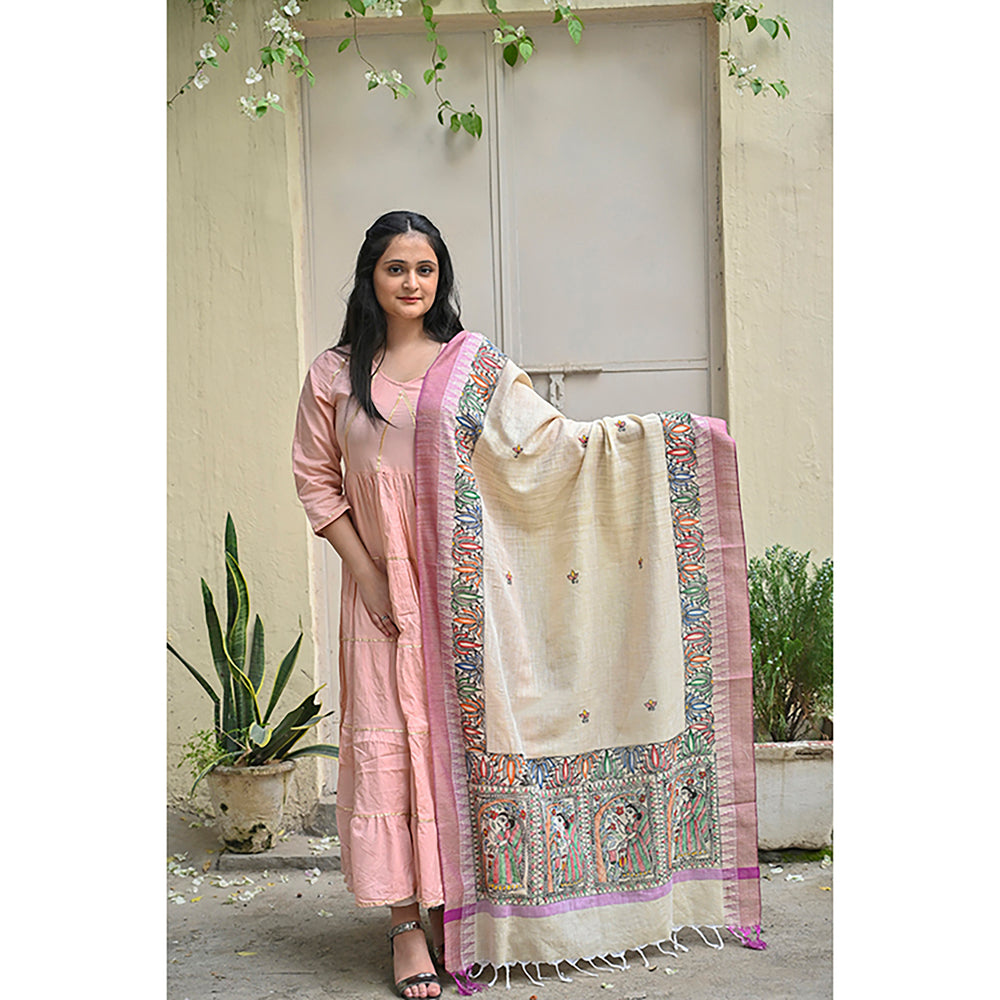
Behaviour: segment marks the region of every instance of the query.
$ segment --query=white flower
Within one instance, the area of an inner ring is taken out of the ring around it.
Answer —
[[[209,83],[210,78],[205,73],[203,69],[199,69],[193,80],[194,85],[200,90]]]
[[[525,28],[522,26],[518,26],[515,33],[518,38],[524,37],[525,33]]]
[[[245,81],[247,85],[252,85],[262,80],[262,76],[255,67],[250,67],[247,71]]]
[[[207,60],[216,57],[217,54],[212,46],[210,42],[206,42],[199,51],[200,59]]]
[[[271,17],[265,22],[265,26],[275,33],[281,35],[288,34],[291,30],[290,22],[285,18],[276,10],[274,10]]]
[[[398,70],[394,69],[390,71],[391,78],[397,83],[402,83],[402,77]]]
[[[295,0],[291,0],[280,9],[291,18],[301,12],[300,4]]]
[[[277,104],[280,99],[279,95],[268,91],[266,98],[267,102],[271,104]]]
[[[498,28],[494,28],[494,44],[502,44],[504,37],[503,32]]]

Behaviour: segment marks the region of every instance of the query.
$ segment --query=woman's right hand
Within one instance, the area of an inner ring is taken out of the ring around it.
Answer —
[[[379,567],[372,563],[370,571],[365,573],[363,577],[357,579],[359,592],[365,608],[374,624],[382,633],[391,638],[397,638],[400,632],[393,618],[387,576]]]
[[[323,528],[320,532],[336,550],[356,580],[361,598],[367,612],[378,630],[390,638],[398,637],[399,631],[393,618],[386,573],[374,562],[357,533],[348,511]]]

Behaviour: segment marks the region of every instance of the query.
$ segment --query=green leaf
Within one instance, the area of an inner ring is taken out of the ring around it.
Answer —
[[[203,777],[218,765],[225,765],[232,762],[238,755],[240,751],[237,750],[226,754],[214,761],[202,770],[197,776],[191,788],[190,793],[192,795]]]
[[[784,98],[788,96],[789,90],[783,80],[778,80],[780,81],[770,83],[771,88],[777,93],[779,97]]]
[[[759,21],[760,24],[773,40],[776,38],[779,30],[779,25],[775,20],[768,18],[764,18]]]
[[[220,703],[219,696],[199,671],[186,661],[168,642],[167,648],[187,669],[192,674],[216,705]]]
[[[284,64],[286,56],[286,52],[284,48],[278,47],[274,49],[275,56],[280,63]]]
[[[263,720],[254,688],[247,674],[241,669],[230,663],[230,668],[236,683],[236,688],[238,695],[237,703],[239,707],[239,724],[241,729],[246,729],[255,723],[262,724]]]
[[[201,582],[203,601],[210,647],[216,671],[224,691],[230,686],[229,659],[225,646],[217,613],[214,604],[214,598],[211,591],[203,578]]]
[[[226,564],[228,579],[232,581],[236,594],[237,601],[235,615],[231,612],[232,622],[226,636],[226,648],[233,663],[242,669],[245,663],[246,643],[246,632],[249,619],[249,602],[247,584],[238,564],[231,554],[226,553]]]
[[[368,82],[367,88],[369,91],[375,88],[379,85],[377,79],[372,78]]]
[[[712,7],[713,16],[715,17],[716,21],[721,23],[724,19],[725,15],[725,4],[716,2]]]
[[[270,727],[263,727],[255,723],[249,729],[248,734],[251,741],[258,746],[265,746],[272,735],[272,731]]]
[[[509,66],[513,67],[516,63],[518,59],[518,48],[512,42],[504,47],[503,52],[503,57],[505,61]]]
[[[308,729],[314,726],[322,719],[332,714],[332,710],[324,714],[316,697],[317,692],[313,692],[298,706],[285,715],[273,729],[271,737],[266,748],[261,748],[250,755],[249,764],[262,763],[268,760],[281,760]]]
[[[342,53],[350,46],[351,42],[350,38],[343,39],[338,47],[338,53]]]
[[[307,69],[306,72],[307,79],[309,80],[310,86],[314,85],[315,81],[315,76],[311,70]]]
[[[431,67],[424,71],[423,77],[426,85],[430,85],[435,75],[435,67]]]
[[[364,16],[366,12],[366,7],[362,0],[348,0],[349,6],[358,14]]]
[[[255,691],[259,694],[261,689],[265,670],[264,639],[264,629],[258,614],[253,622],[250,657],[247,672]]]
[[[315,744],[292,751],[286,754],[284,759],[292,759],[298,757],[310,755],[339,758],[339,747],[328,744]]]
[[[745,19],[745,21],[748,33],[752,31],[756,28],[758,21],[757,17],[751,14],[748,14]]]
[[[238,562],[238,549],[236,529],[231,514],[227,512],[224,540],[224,550],[225,556],[231,556],[234,561]],[[227,572],[227,630],[231,629],[235,618],[238,602],[238,598],[234,580]]]
[[[438,43],[436,47],[435,54],[435,59],[442,61],[446,60],[448,55],[447,50],[444,46]]]
[[[533,55],[533,44],[529,39],[525,38],[519,42],[518,49],[522,58],[526,61]]]
[[[228,52],[230,48],[230,43],[226,35],[220,33],[216,35],[216,41],[219,46],[224,52]]]
[[[263,722],[267,723],[288,681],[300,648],[303,637],[301,633],[293,646],[284,657],[279,667]]]
[[[559,23],[563,18],[563,14],[561,8],[557,8],[552,23]]]
[[[452,115],[450,121],[450,128],[452,131],[457,133],[461,129],[461,125],[459,115],[456,113]]]
[[[762,81],[758,78],[750,79],[749,83],[755,95],[759,95],[763,87]]]
[[[567,29],[571,37],[575,44],[579,44],[585,26],[582,21],[577,17],[572,17],[567,24]]]

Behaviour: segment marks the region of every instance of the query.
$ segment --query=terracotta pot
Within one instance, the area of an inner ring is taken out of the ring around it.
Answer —
[[[272,847],[280,830],[290,777],[295,761],[282,761],[266,765],[246,767],[217,766],[206,776],[219,835],[227,850],[243,854],[261,853]]]

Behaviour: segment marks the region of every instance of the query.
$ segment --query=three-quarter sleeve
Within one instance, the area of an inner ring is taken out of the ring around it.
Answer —
[[[341,449],[336,432],[336,410],[332,396],[329,367],[319,359],[309,370],[299,400],[292,451],[294,476],[297,491],[313,531],[318,534],[350,508],[343,491],[343,476],[341,462]]]

